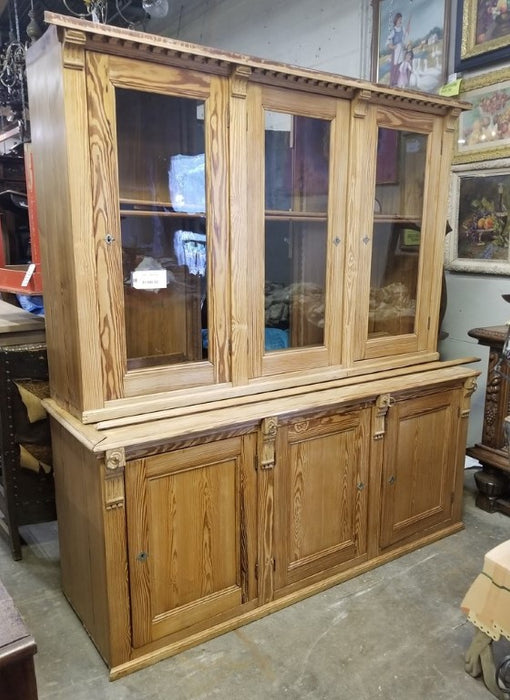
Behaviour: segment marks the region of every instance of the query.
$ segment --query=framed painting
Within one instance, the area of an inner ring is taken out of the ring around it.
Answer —
[[[418,90],[431,93],[437,93],[446,80],[448,48],[448,28],[450,12],[450,0],[374,0],[372,80],[392,87]]]
[[[495,159],[510,156],[510,68],[506,68],[468,79],[463,79],[461,98],[472,104],[472,109],[461,113],[457,126],[457,141],[453,162],[456,163]]]
[[[445,267],[450,270],[491,274],[510,274],[509,236],[510,192],[510,158],[470,165],[466,164],[453,167],[450,194],[450,222],[452,229],[446,238]]]
[[[510,59],[510,2],[506,0],[459,0],[457,8],[455,51],[455,71],[461,71],[479,68],[498,62]]]

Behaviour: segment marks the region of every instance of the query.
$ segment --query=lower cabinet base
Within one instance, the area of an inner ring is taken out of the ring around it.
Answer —
[[[203,431],[190,418],[183,433],[171,422],[150,421],[104,432],[78,424],[62,412],[50,408],[63,591],[108,666],[112,680],[211,639],[313,595],[462,529],[464,460],[469,402],[477,373],[459,366],[387,378],[339,391],[323,391],[288,400],[286,396],[240,408],[237,421],[220,409],[203,415]]]
[[[167,643],[162,639],[156,644],[149,645],[150,649],[143,648],[132,651],[132,657],[126,662],[110,668],[109,677],[112,681],[149,666],[162,660],[171,657],[221,635],[248,624],[300,601],[369,571],[402,556],[450,535],[454,534],[464,529],[463,523],[456,523],[429,535],[419,540],[397,548],[368,561],[281,598],[272,601],[236,617],[175,642]]]

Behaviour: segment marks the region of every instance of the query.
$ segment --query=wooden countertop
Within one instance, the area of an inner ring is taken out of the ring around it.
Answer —
[[[4,345],[9,344],[39,342],[45,342],[45,322],[43,317],[35,315],[0,299],[0,344]]]

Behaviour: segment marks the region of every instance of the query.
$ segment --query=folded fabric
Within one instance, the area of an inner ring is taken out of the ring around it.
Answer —
[[[51,460],[51,454],[48,448],[38,448],[35,446],[31,446],[30,451],[24,445],[19,445],[20,449],[20,466],[23,468],[28,469],[37,473],[42,469],[47,474],[51,473],[52,467],[50,462]]]
[[[42,403],[42,399],[49,397],[49,387],[47,382],[31,382],[27,383],[15,382],[17,388],[19,392],[22,401],[27,411],[28,419],[30,423],[45,419],[47,415]]]

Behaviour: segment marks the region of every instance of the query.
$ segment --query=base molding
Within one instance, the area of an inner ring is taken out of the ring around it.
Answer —
[[[151,643],[151,650],[147,652],[140,649],[133,650],[133,658],[125,663],[111,667],[109,673],[109,679],[113,681],[154,664],[159,661],[171,657],[214,638],[255,621],[291,605],[392,561],[446,537],[464,530],[463,522],[458,522],[431,533],[417,540],[401,545],[392,548],[367,561],[287,595],[262,605],[254,609],[175,642],[165,644],[163,639],[159,640],[157,650]]]

